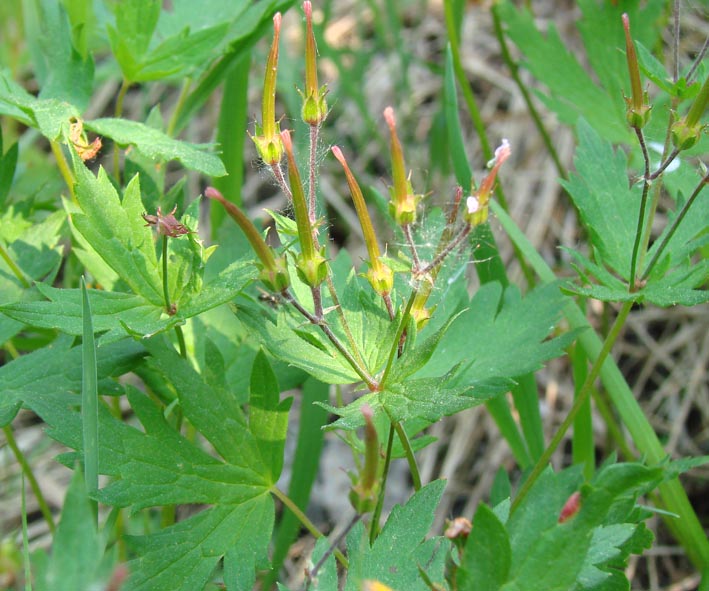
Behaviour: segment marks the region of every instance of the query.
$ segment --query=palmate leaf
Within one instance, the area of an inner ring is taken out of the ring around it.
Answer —
[[[628,301],[649,302],[660,306],[693,305],[709,300],[709,292],[701,289],[709,276],[709,266],[705,260],[693,265],[690,257],[705,243],[706,222],[709,206],[706,200],[697,199],[667,244],[660,262],[653,270],[644,286],[630,294],[628,287],[631,259],[636,232],[640,205],[640,187],[628,188],[626,156],[619,150],[614,152],[612,145],[597,134],[583,119],[578,126],[579,144],[575,158],[576,170],[569,180],[562,182],[578,210],[582,222],[589,232],[596,256],[593,261],[574,251],[569,251],[574,258],[585,284],[594,279],[599,285],[567,287],[571,291],[606,301]],[[646,256],[646,260],[651,260],[669,230],[669,223]],[[678,212],[672,212],[669,217],[672,221]]]
[[[144,155],[153,161],[159,163],[177,160],[186,168],[198,171],[208,176],[219,177],[225,175],[226,171],[222,162],[218,155],[205,151],[212,146],[194,144],[174,139],[163,132],[140,122],[114,118],[102,118],[84,122],[86,128],[102,136],[109,137],[122,146],[133,146]]]
[[[166,313],[164,304],[157,305],[147,301],[139,295],[95,289],[88,290],[91,298],[95,331],[103,333],[101,341],[105,344],[124,338],[127,334],[142,337],[165,331],[201,313],[231,300],[254,278],[256,272],[248,262],[237,262],[224,270],[198,292],[188,294],[179,302],[177,314],[170,316]],[[64,333],[77,336],[81,336],[81,295],[79,289],[58,289],[38,282],[35,287],[39,296],[47,299],[28,299],[26,295],[21,302],[17,296],[13,302],[0,305],[0,310],[8,319],[39,328],[55,329]]]
[[[600,137],[589,124],[581,119],[577,129],[579,143],[574,160],[576,170],[568,181],[561,182],[569,193],[578,211],[582,222],[589,232],[593,246],[597,250],[600,261],[625,281],[629,280],[631,260],[639,215],[641,190],[639,186],[628,187],[627,158],[621,150],[614,151],[612,145]]]
[[[269,491],[277,472],[268,462],[275,461],[273,452],[264,459],[258,438],[254,436],[235,397],[225,390],[212,387],[183,360],[166,341],[156,338],[145,342],[151,353],[151,362],[167,384],[176,392],[185,417],[209,442],[222,458],[210,455],[180,435],[167,423],[162,411],[143,393],[128,387],[128,399],[143,427],[141,431],[114,418],[104,405],[100,407],[99,472],[112,476],[111,483],[97,494],[100,502],[137,509],[150,506],[190,503],[208,504],[212,507],[185,521],[154,534],[130,539],[139,557],[128,564],[130,579],[123,588],[129,590],[171,589],[189,591],[203,587],[222,558],[232,563],[224,569],[240,579],[241,588],[252,589],[256,568],[267,564],[267,550],[273,526],[274,510]],[[79,396],[68,391],[45,361],[42,375],[50,374],[59,391],[47,382],[36,381],[25,386],[21,400],[47,422],[49,435],[78,452],[63,455],[60,460],[72,467],[80,457],[82,446]],[[75,350],[52,351],[63,368],[70,367]],[[285,439],[284,422],[270,432],[271,440]],[[105,375],[105,349],[99,346],[99,375]],[[4,373],[22,360],[43,361],[31,354],[0,369]],[[80,366],[77,362],[74,369],[80,377]]]
[[[515,383],[514,378],[539,368],[546,360],[561,355],[575,334],[571,333],[554,339],[546,340],[558,319],[564,298],[557,285],[551,284],[533,291],[522,299],[514,287],[504,290],[499,283],[489,283],[481,287],[464,311],[452,316],[437,332],[420,342],[395,365],[382,391],[366,393],[344,407],[322,406],[341,417],[331,428],[356,429],[364,424],[360,409],[363,404],[369,404],[378,420],[406,421],[418,418],[433,423],[443,417],[479,404],[510,389]]]
[[[473,387],[473,395],[476,388],[505,391],[515,377],[539,369],[545,361],[563,354],[564,349],[575,335],[568,333],[559,338],[547,339],[559,319],[565,297],[554,283],[535,289],[522,298],[514,286],[503,289],[499,283],[490,283],[482,286],[473,297],[467,309],[457,317],[445,334],[429,361],[414,377],[431,377],[444,375],[459,363],[450,387]]]
[[[451,375],[434,378],[411,379],[401,383],[392,384],[377,392],[368,392],[344,407],[337,407],[324,403],[317,403],[329,412],[342,417],[326,428],[330,429],[354,430],[364,426],[364,421],[361,409],[366,403],[371,408],[377,425],[393,422],[418,420],[433,423],[445,416],[449,416],[467,408],[481,404],[491,397],[499,393],[499,388],[480,387],[475,389],[471,386],[463,387],[455,387],[451,385],[453,379]]]
[[[423,541],[433,522],[435,511],[446,483],[439,480],[427,485],[414,494],[405,505],[394,507],[383,529],[371,547],[365,530],[360,522],[347,537],[349,565],[345,591],[358,591],[363,588],[363,581],[377,581],[397,590],[416,591],[427,591],[428,587],[419,574],[419,567],[425,570],[430,580],[439,583],[444,582],[444,568],[450,542],[442,538],[433,538]]]
[[[302,369],[320,381],[331,384],[345,384],[357,382],[361,379],[339,353],[317,333],[317,329],[308,325],[306,320],[285,310],[279,310],[274,319],[268,311],[242,299],[237,309],[237,317],[247,328],[260,337],[261,343],[273,355],[280,360]]]
[[[52,424],[51,412],[47,411],[46,416],[40,412],[47,400],[53,400],[59,404],[62,409],[65,404],[67,410],[79,403],[78,394],[81,390],[81,347],[71,348],[71,338],[61,338],[50,345],[18,358],[0,367],[0,383],[4,384],[0,392],[0,426],[5,426],[13,420],[20,407],[24,405],[40,415],[47,423]],[[104,395],[118,394],[122,391],[110,377],[115,377],[127,372],[145,353],[143,347],[132,341],[125,340],[109,345],[100,344],[97,350],[98,362],[99,391]],[[77,434],[80,438],[80,424],[77,423]]]

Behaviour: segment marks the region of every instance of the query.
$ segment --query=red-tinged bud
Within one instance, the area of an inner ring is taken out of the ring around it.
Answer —
[[[205,190],[205,196],[213,200],[219,201],[244,233],[259,259],[261,264],[260,278],[269,290],[278,293],[284,291],[290,284],[286,261],[285,257],[277,257],[248,217],[233,203],[225,199],[219,191],[211,186]]]
[[[581,495],[579,491],[575,492],[568,498],[563,507],[558,518],[558,523],[563,523],[567,521],[577,514],[581,507]]]
[[[631,85],[631,97],[625,99],[627,104],[627,110],[626,117],[630,126],[637,129],[641,129],[649,120],[651,107],[648,103],[647,93],[643,92],[641,83],[639,66],[634,44],[631,37],[629,19],[627,13],[623,13],[622,20],[625,34],[626,46],[626,55]]]
[[[339,147],[334,146],[331,150],[343,167],[351,194],[363,233],[369,257],[370,269],[367,273],[367,277],[376,293],[380,295],[388,295],[393,288],[394,278],[393,271],[381,261],[381,256],[375,233],[362,192]]]
[[[374,509],[378,488],[380,447],[377,433],[373,421],[373,412],[369,404],[363,404],[360,410],[365,422],[364,432],[365,452],[365,461],[358,482],[352,488],[350,492],[350,501],[358,513],[365,513]]]
[[[316,58],[317,52],[315,38],[312,25],[312,3],[307,0],[302,4],[306,19],[306,33],[305,62],[306,66],[305,77],[305,92],[300,92],[303,99],[303,104],[301,112],[302,119],[311,126],[319,126],[325,119],[328,113],[326,99],[327,89],[325,85],[318,87],[317,66]]]
[[[399,226],[416,222],[416,209],[421,196],[414,193],[412,185],[406,174],[403,150],[397,134],[394,112],[390,106],[384,110],[384,118],[390,130],[391,142],[392,173],[394,185],[390,190],[391,200],[389,207],[392,217]]]
[[[495,151],[493,160],[488,163],[490,171],[484,179],[477,190],[467,197],[466,202],[466,206],[465,219],[471,226],[475,226],[485,222],[488,216],[489,200],[493,190],[498,172],[502,164],[508,159],[511,154],[511,148],[507,139],[503,139],[501,144]]]
[[[469,519],[462,517],[457,517],[451,521],[447,521],[446,525],[447,525],[444,535],[447,538],[453,540],[462,538],[467,539],[472,529],[472,524]]]
[[[157,210],[157,215],[150,215],[146,213],[141,214],[143,218],[146,222],[146,226],[156,226],[159,235],[167,236],[173,238],[192,232],[182,224],[175,218],[174,214],[178,206],[175,206],[169,214],[162,214],[160,206]]]
[[[702,125],[700,120],[709,103],[709,78],[707,78],[689,110],[684,118],[680,119],[674,123],[671,130],[673,145],[680,150],[685,150],[694,146],[699,140],[707,125]]]
[[[281,140],[279,126],[275,116],[276,85],[281,17],[281,13],[276,13],[273,18],[274,26],[274,37],[268,58],[264,78],[264,86],[262,98],[262,121],[260,125],[256,124],[256,135],[252,139],[262,160],[268,165],[274,165],[280,162],[283,152],[283,146]]]
[[[301,251],[296,261],[297,269],[300,278],[308,285],[314,288],[321,284],[327,276],[327,264],[322,252],[317,248],[313,236],[313,228],[311,224],[300,174],[295,159],[292,142],[289,131],[285,130],[280,133],[287,157],[289,180]]]

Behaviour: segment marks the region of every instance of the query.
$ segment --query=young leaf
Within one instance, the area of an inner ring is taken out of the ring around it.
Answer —
[[[125,79],[131,81],[138,80],[133,76],[137,75],[143,56],[147,53],[161,10],[161,0],[127,0],[115,5],[116,27],[108,26],[108,34],[112,50],[121,68]]]
[[[193,144],[174,139],[157,129],[148,126],[140,122],[113,118],[103,118],[85,122],[85,128],[101,136],[109,137],[122,146],[134,146],[143,154],[155,162],[160,163],[177,160],[186,168],[198,171],[208,176],[219,177],[226,174],[223,164],[218,155],[205,151],[209,146]]]
[[[121,200],[104,170],[100,169],[97,178],[75,156],[74,168],[77,181],[76,196],[83,213],[73,215],[73,223],[77,230],[103,259],[135,293],[157,307],[164,305],[162,286],[152,233],[142,218],[144,211],[140,196],[140,186],[137,176],[129,183]]]
[[[447,540],[435,538],[423,541],[432,524],[436,507],[444,490],[445,482],[440,480],[424,486],[403,505],[394,507],[383,529],[371,547],[361,522],[354,528],[347,539],[349,567],[345,591],[360,591],[365,580],[375,580],[397,590],[416,591],[427,591],[428,587],[419,574],[419,567],[424,569],[433,582],[442,582],[446,556],[449,544]]]

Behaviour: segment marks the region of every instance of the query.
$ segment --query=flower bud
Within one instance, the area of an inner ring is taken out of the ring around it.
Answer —
[[[640,72],[635,48],[630,33],[629,17],[626,12],[622,16],[622,20],[625,33],[626,47],[626,55],[628,66],[631,85],[631,98],[626,98],[627,108],[626,117],[630,126],[637,129],[641,129],[649,120],[651,107],[648,103],[647,93],[643,92],[640,77]]]
[[[495,181],[499,170],[504,161],[508,159],[511,154],[511,148],[507,139],[503,139],[501,145],[495,150],[494,159],[488,163],[490,171],[484,179],[477,190],[473,191],[471,195],[466,198],[466,210],[464,218],[471,226],[475,226],[485,222],[488,218],[489,200],[494,187]]]
[[[558,523],[564,523],[578,513],[581,507],[581,495],[579,491],[572,493],[565,503],[558,518]]]
[[[680,150],[685,150],[694,146],[699,140],[706,126],[701,124],[701,117],[705,111],[709,102],[709,78],[705,80],[701,89],[685,117],[674,123],[671,130],[673,145]]]
[[[296,260],[297,271],[301,279],[312,288],[316,287],[326,279],[328,271],[326,261],[322,252],[317,249],[313,236],[313,228],[311,224],[300,174],[295,159],[292,142],[289,130],[284,130],[281,135],[288,162],[288,172],[293,204],[301,251]]]
[[[273,252],[249,218],[234,204],[226,200],[218,190],[209,186],[204,193],[206,197],[220,202],[244,233],[259,259],[261,264],[260,279],[270,291],[279,293],[285,290],[290,284],[286,261],[285,257],[275,257]]]
[[[343,167],[351,194],[363,233],[367,250],[369,255],[370,270],[366,275],[376,293],[383,296],[389,294],[393,288],[393,271],[380,260],[380,252],[374,230],[362,192],[339,147],[335,146],[331,150]]]
[[[251,136],[262,160],[268,165],[274,165],[280,162],[283,152],[283,147],[280,135],[279,125],[275,117],[275,108],[276,86],[280,29],[281,23],[281,13],[276,13],[273,18],[274,26],[274,37],[268,59],[264,79],[264,87],[262,97],[262,125],[256,125],[256,136]]]
[[[306,33],[305,62],[306,66],[305,77],[305,92],[299,91],[303,99],[301,114],[303,121],[312,126],[319,126],[327,116],[327,104],[325,99],[327,92],[327,86],[318,87],[316,55],[317,51],[312,24],[312,3],[307,0],[303,4],[303,8],[306,18]]]
[[[396,223],[401,226],[416,222],[416,209],[422,195],[415,195],[410,181],[406,176],[403,152],[397,133],[394,112],[390,106],[384,110],[384,116],[390,130],[391,142],[392,173],[394,185],[390,188],[391,200],[389,207],[390,212]]]
[[[358,481],[351,489],[349,498],[353,506],[358,513],[364,513],[374,510],[378,489],[380,447],[377,433],[373,421],[373,412],[369,404],[363,404],[360,409],[365,421],[364,433],[365,449],[365,461]]]

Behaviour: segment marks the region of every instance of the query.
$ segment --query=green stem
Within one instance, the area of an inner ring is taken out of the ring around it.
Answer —
[[[7,443],[21,468],[22,472],[29,482],[33,492],[36,498],[41,512],[48,525],[50,532],[54,535],[56,528],[51,511],[27,460],[17,444],[10,426],[6,425],[3,430]]]
[[[10,256],[7,250],[4,245],[0,242],[0,256],[6,263],[23,287],[27,288],[31,288],[31,282],[27,279],[22,271],[19,267]]]
[[[644,272],[641,279],[645,281],[659,260],[674,234],[686,215],[689,209],[699,194],[709,181],[709,174],[706,174],[699,183],[688,200],[687,200],[678,214],[673,221],[671,227],[666,233],[661,243]]]
[[[402,318],[391,346],[389,356],[380,382],[380,386],[384,386],[393,365],[394,360],[399,350],[402,337],[411,317],[411,309],[419,290],[418,286],[411,292],[402,316]]]
[[[175,313],[172,308],[169,295],[168,276],[168,235],[162,235],[162,252],[163,290],[166,310],[169,315],[173,315]],[[177,325],[174,327],[177,338],[180,354],[182,358],[186,358],[187,354],[186,345],[183,331],[181,325]]]
[[[305,528],[317,539],[325,536],[317,527],[293,501],[282,491],[274,485],[271,487],[270,492],[284,504],[296,517]],[[335,550],[334,553],[337,559],[344,568],[348,568],[349,564],[348,561],[339,550]]]
[[[595,381],[599,374],[607,356],[618,337],[633,306],[633,302],[629,301],[624,303],[605,341],[601,350],[596,358],[590,371],[568,414],[553,437],[549,445],[537,462],[529,476],[524,483],[512,503],[511,511],[517,509],[524,498],[548,464],[553,454],[563,439],[568,429],[573,423],[579,411],[583,408],[591,393]]]
[[[397,422],[393,424],[404,450],[412,477],[414,490],[417,491],[421,489],[422,484],[420,475],[413,450],[410,443],[408,436],[400,422]]]
[[[168,278],[168,239],[167,235],[162,235],[162,279],[165,307],[168,314],[172,315],[169,293]]]
[[[183,81],[182,87],[176,103],[166,129],[166,134],[172,137],[176,127],[180,112],[183,107],[188,96],[192,81],[191,78],[187,77]]]
[[[636,274],[638,263],[638,259],[643,256],[640,252],[640,247],[644,233],[643,231],[650,183],[648,179],[650,174],[649,169],[649,157],[642,130],[637,127],[633,127],[641,147],[644,163],[643,187],[633,248],[629,280],[629,290],[631,293],[637,290]]]
[[[75,178],[69,167],[63,152],[62,152],[61,148],[57,142],[52,141],[50,144],[51,150],[55,157],[60,173],[66,184],[73,202],[77,202],[74,191]]]
[[[32,577],[29,545],[28,526],[26,500],[26,491],[24,478],[21,479],[21,521],[22,531],[23,553],[23,558],[25,581],[25,591],[32,591]]]
[[[123,112],[123,105],[126,94],[131,85],[130,81],[123,79],[119,92],[116,99],[116,104],[114,112],[114,117],[117,119],[121,117]],[[113,168],[114,176],[119,186],[121,183],[120,158],[120,151],[117,143],[114,143],[113,154]]]
[[[377,501],[370,526],[370,546],[373,544],[379,532],[379,522],[382,512],[389,470],[391,461],[395,429],[393,424],[390,424],[387,446],[380,487]]]

